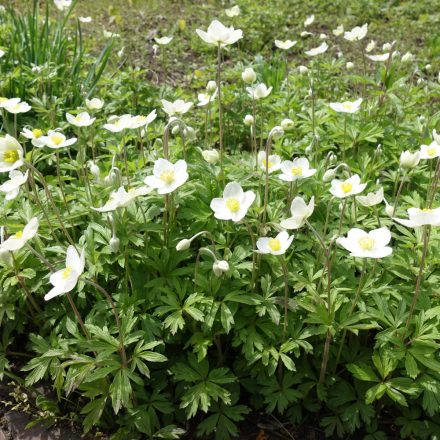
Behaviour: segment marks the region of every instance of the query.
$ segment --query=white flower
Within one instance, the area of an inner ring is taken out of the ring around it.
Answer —
[[[401,63],[410,63],[414,61],[414,55],[409,52],[406,52],[402,57],[401,61],[403,62]]]
[[[58,10],[63,11],[67,10],[71,6],[72,2],[72,0],[54,0],[54,3]]]
[[[367,232],[357,228],[353,228],[349,230],[346,237],[341,237],[337,239],[337,243],[349,251],[351,256],[362,258],[382,258],[392,254],[392,248],[386,245],[391,241],[391,234],[388,228],[384,227]]]
[[[409,219],[410,220],[395,218],[392,219],[405,226],[414,228],[423,226],[427,225],[436,226],[440,226],[440,208],[430,209],[409,208],[407,211]]]
[[[40,147],[44,146],[44,144],[43,133],[41,129],[36,128],[32,130],[26,129],[28,128],[23,128],[23,130],[21,133],[21,135],[30,140],[33,146]]]
[[[147,116],[139,115],[131,117],[130,123],[128,127],[128,128],[132,129],[136,129],[148,125],[155,120],[157,116],[155,108],[154,110],[150,112]]]
[[[275,238],[267,237],[262,237],[258,239],[256,245],[258,249],[257,253],[265,254],[280,255],[284,254],[291,244],[294,238],[294,234],[289,237],[289,234],[285,231],[281,231]]]
[[[346,65],[346,69],[348,70],[352,70],[354,67],[354,63],[352,62],[347,62]]]
[[[436,158],[440,156],[440,145],[435,141],[434,141],[429,145],[421,145],[420,150],[420,158],[423,159],[431,159]]]
[[[206,150],[202,151],[202,155],[204,160],[209,163],[212,164],[214,164],[218,162],[220,158],[219,152],[216,150],[212,149],[210,150]]]
[[[330,103],[329,105],[335,112],[349,113],[351,114],[357,112],[360,108],[361,104],[363,100],[364,99],[360,98],[359,99],[353,102],[349,101],[347,101],[340,103]]]
[[[20,102],[22,100],[19,98],[12,98],[0,97],[0,108],[4,108],[8,106],[12,106]]]
[[[307,178],[313,176],[317,170],[309,168],[309,162],[306,158],[300,157],[302,158],[296,158],[292,161],[287,160],[282,162],[281,167],[280,166],[282,173],[278,177],[282,180],[291,182]]]
[[[254,119],[252,115],[248,114],[249,115],[246,115],[243,121],[245,125],[250,126],[252,126],[254,123]]]
[[[308,16],[304,22],[304,27],[307,27],[311,25],[315,20],[315,16],[313,14],[309,16]]]
[[[368,58],[375,62],[381,62],[386,61],[389,59],[390,53],[383,53],[385,54],[371,55],[367,55]]]
[[[66,139],[66,136],[60,132],[55,130],[50,130],[47,135],[41,138],[43,145],[53,149],[57,149],[70,146],[74,144],[77,140],[77,138]]]
[[[420,161],[420,151],[419,151],[412,153],[410,151],[406,150],[407,151],[402,152],[400,156],[400,166],[405,169],[411,169],[417,167]]]
[[[165,37],[158,38],[154,38],[155,42],[160,45],[168,45],[173,39],[173,37],[169,36],[163,36]]]
[[[300,34],[301,37],[307,37],[313,35],[313,33],[311,32],[306,31],[302,31]]]
[[[286,132],[290,131],[294,128],[295,124],[293,120],[289,119],[286,118],[281,121],[281,128]]]
[[[27,112],[31,110],[31,106],[27,103],[23,101],[20,102],[10,103],[4,106],[5,109],[10,113],[14,114],[23,113]]]
[[[23,185],[27,180],[29,171],[27,171],[24,174],[18,170],[13,170],[9,172],[9,180],[0,185],[0,191],[6,193],[5,200],[11,200],[15,199],[18,195],[20,190],[21,185]]]
[[[327,51],[328,47],[328,46],[326,42],[323,42],[319,47],[313,48],[307,51],[305,51],[305,54],[309,56],[316,56],[323,53]]]
[[[104,104],[104,101],[98,98],[92,98],[91,100],[87,99],[85,101],[86,103],[86,107],[90,110],[98,110],[102,108]]]
[[[298,67],[298,70],[300,74],[304,74],[308,73],[308,69],[309,70],[306,66],[302,65]]]
[[[120,36],[121,35],[104,29],[103,30],[103,34],[104,38],[108,39],[111,38],[119,38]]]
[[[182,251],[187,250],[190,248],[192,240],[188,239],[182,239],[177,243],[176,248],[177,251]]]
[[[341,24],[342,25],[338,25],[338,27],[336,29],[332,30],[332,33],[336,36],[342,35],[344,32],[344,26]]]
[[[86,127],[92,125],[96,118],[91,118],[91,116],[86,112],[82,112],[75,116],[69,113],[66,113],[66,118],[69,123],[77,127]]]
[[[196,28],[196,32],[200,38],[204,41],[209,44],[224,46],[228,45],[233,44],[243,37],[243,31],[239,29],[235,30],[234,27],[227,27],[217,20],[213,20],[209,26],[206,32]]]
[[[110,212],[115,210],[119,208],[128,206],[136,197],[148,194],[152,191],[152,188],[147,187],[143,186],[139,188],[133,188],[126,191],[124,187],[121,186],[118,190],[111,193],[109,199],[105,205],[99,208],[92,207],[90,208],[98,212]]]
[[[23,165],[23,153],[24,155],[23,149],[19,142],[13,137],[7,134],[6,136],[0,138],[0,172],[8,172],[13,170]]]
[[[38,230],[39,224],[37,217],[33,217],[26,225],[23,230],[19,231],[10,237],[0,245],[0,249],[5,249],[9,251],[15,251],[19,250],[24,247],[27,242],[35,236]]]
[[[219,277],[224,273],[226,273],[229,269],[229,265],[227,261],[223,260],[215,260],[212,267],[214,274],[218,277]]]
[[[384,199],[384,192],[383,187],[381,187],[375,192],[371,192],[369,193],[365,196],[357,196],[356,199],[362,206],[369,207],[377,205],[381,203]]]
[[[198,102],[197,106],[202,107],[204,107],[212,102],[214,102],[217,95],[217,90],[215,90],[215,92],[213,94],[203,93],[198,94]]]
[[[260,83],[254,87],[247,87],[246,90],[251,98],[255,100],[265,98],[271,93],[272,89],[272,87],[267,88],[267,87],[264,83]]]
[[[259,151],[258,155],[257,156],[257,161],[259,166],[261,170],[266,171],[266,164],[267,166],[268,172],[269,174],[280,169],[281,165],[281,160],[280,156],[276,155],[277,154],[269,155],[268,159],[268,163],[266,163],[266,152],[264,151]]]
[[[47,301],[55,297],[69,292],[73,290],[77,284],[79,278],[84,271],[85,265],[85,253],[83,248],[80,255],[74,247],[72,245],[67,248],[65,268],[50,275],[50,282],[54,287],[43,297]]]
[[[337,169],[335,168],[329,168],[324,174],[322,178],[323,181],[325,182],[329,182],[335,178],[336,176]]]
[[[216,218],[222,220],[230,220],[237,222],[244,218],[249,208],[254,201],[256,196],[253,191],[244,192],[240,184],[236,182],[229,182],[226,186],[223,192],[223,198],[214,198],[211,202],[210,206],[213,211]]]
[[[245,83],[250,84],[251,84],[256,81],[256,76],[257,78],[255,71],[251,68],[246,68],[242,73],[242,78]]]
[[[92,17],[90,16],[84,17],[80,16],[79,18],[78,16],[78,20],[83,23],[88,23],[92,22]]]
[[[392,41],[394,42],[388,43],[384,43],[382,47],[382,50],[385,52],[390,51],[392,49],[396,42],[396,40]]]
[[[0,58],[2,58],[6,53],[6,52],[0,49]]]
[[[275,46],[278,48],[283,50],[287,50],[296,45],[297,41],[287,40],[284,41],[280,40],[275,40]]]
[[[236,17],[236,16],[240,15],[240,7],[237,5],[234,6],[228,9],[225,9],[225,14],[230,18]]]
[[[373,40],[371,40],[367,45],[365,50],[366,50],[367,53],[371,52],[376,46],[376,42]]]
[[[344,198],[361,193],[365,188],[367,184],[360,183],[360,176],[356,174],[347,179],[344,181],[337,179],[332,180],[330,192],[337,198]]]
[[[111,132],[116,133],[120,132],[131,127],[132,121],[132,116],[129,114],[123,114],[125,115],[118,116],[114,115],[109,117],[107,123],[102,126],[107,130]]]
[[[159,159],[155,161],[153,169],[153,175],[145,177],[144,183],[148,186],[157,189],[159,194],[167,194],[172,192],[186,182],[189,176],[187,172],[187,163],[183,160],[179,160],[174,164],[165,159]]]
[[[354,27],[351,31],[346,31],[344,34],[344,38],[349,41],[359,41],[363,39],[367,34],[368,30],[368,24],[364,24],[363,26],[358,26]]]
[[[434,129],[433,130],[432,136],[435,142],[437,142],[437,144],[440,144],[440,133],[436,133],[438,132]]]
[[[302,227],[306,222],[309,217],[313,214],[314,208],[314,197],[312,196],[308,205],[305,203],[304,199],[298,196],[299,197],[295,197],[291,203],[290,211],[293,216],[280,222],[281,227],[285,229],[298,229]]]
[[[217,92],[217,83],[215,81],[211,80],[209,81],[208,82],[206,88],[207,93],[211,95]]]
[[[162,99],[161,101],[164,112],[168,114],[170,116],[178,115],[182,115],[189,111],[193,104],[192,102],[185,102],[185,101],[181,99],[177,99],[176,101],[172,102]]]

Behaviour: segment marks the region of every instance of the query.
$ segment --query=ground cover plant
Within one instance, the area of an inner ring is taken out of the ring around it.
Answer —
[[[440,435],[440,331],[440,303],[438,289],[440,138],[439,9],[431,2],[351,2],[312,2],[293,10],[293,3],[278,0],[271,8],[247,0],[233,4],[186,2],[162,18],[164,4],[152,2],[150,12],[157,20],[146,34],[127,25],[143,2],[127,2],[127,12],[121,4],[56,1],[13,2],[0,10],[0,47],[2,132],[0,138],[0,329],[0,377],[33,396],[35,423],[75,425],[92,438],[102,432],[111,439],[172,438],[234,438],[247,418],[265,413],[278,422],[284,438],[298,438],[304,425],[312,426],[315,438],[375,439],[398,438],[432,439]],[[420,31],[414,38],[403,25],[409,23]],[[105,27],[94,25],[102,13]]]

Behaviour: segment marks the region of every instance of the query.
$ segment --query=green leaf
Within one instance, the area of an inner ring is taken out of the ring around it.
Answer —
[[[360,364],[349,364],[348,363],[347,368],[353,375],[353,376],[362,381],[364,381],[379,382],[380,380],[378,376],[376,374],[371,367],[366,364],[362,363],[358,363]]]

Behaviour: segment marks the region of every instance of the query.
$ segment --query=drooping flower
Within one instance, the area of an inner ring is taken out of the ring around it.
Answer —
[[[234,5],[234,6],[228,9],[225,9],[225,14],[230,18],[236,17],[236,16],[240,15],[240,8],[238,5]]]
[[[341,103],[330,103],[329,105],[333,110],[337,112],[348,113],[352,114],[358,111],[364,99],[360,98],[358,100],[351,102],[353,101],[345,101]]]
[[[287,40],[284,41],[280,40],[275,40],[275,46],[278,48],[283,50],[287,50],[296,45],[297,41]]]
[[[303,198],[298,196],[293,199],[290,209],[292,215],[291,217],[280,222],[281,227],[285,229],[298,229],[302,227],[306,222],[309,217],[313,214],[314,208],[314,197],[312,196],[308,205],[305,202]]]
[[[229,269],[229,263],[225,260],[218,260],[216,259],[213,264],[213,266],[212,268],[215,276],[219,277],[224,273],[226,273]]]
[[[102,108],[104,104],[104,101],[98,98],[92,98],[91,100],[87,99],[85,100],[87,108],[92,111],[94,110],[98,110]]]
[[[282,172],[278,177],[282,180],[291,182],[307,178],[312,176],[316,173],[317,169],[310,169],[309,161],[306,158],[302,157],[300,158],[296,158],[292,161],[287,160],[282,162],[280,167]]]
[[[440,145],[435,141],[434,141],[429,145],[421,145],[420,150],[420,158],[423,159],[432,159],[436,158],[440,156]]]
[[[260,83],[254,87],[247,87],[246,90],[251,98],[255,100],[266,98],[271,93],[272,89],[272,87],[267,87],[264,83]]]
[[[440,226],[440,207],[434,209],[426,208],[428,209],[413,208],[409,208],[407,211],[409,219],[392,218],[397,222],[407,227],[415,228],[427,225],[436,226]]]
[[[392,247],[387,246],[391,239],[391,234],[388,228],[384,227],[367,232],[357,228],[353,228],[349,230],[346,237],[341,237],[337,239],[337,243],[349,251],[351,256],[361,258],[372,258],[376,259],[385,257],[392,254]]]
[[[381,203],[384,199],[384,192],[383,187],[381,187],[375,192],[371,192],[369,193],[365,196],[357,196],[356,199],[361,205],[365,207],[369,207],[377,205]]]
[[[82,112],[75,116],[69,113],[66,113],[66,118],[69,123],[69,124],[73,125],[77,127],[86,127],[92,125],[96,119],[97,118],[93,118],[86,112]]]
[[[316,56],[326,52],[328,48],[328,46],[326,42],[323,42],[321,45],[315,48],[305,51],[305,54],[309,56]]]
[[[262,237],[258,239],[256,245],[258,249],[256,252],[264,254],[280,255],[284,254],[291,244],[294,238],[294,235],[289,236],[289,234],[285,231],[281,231],[275,238],[267,237]]]
[[[268,172],[269,174],[276,171],[280,169],[281,165],[281,158],[280,156],[275,154],[271,155],[269,155],[267,163],[266,160],[266,152],[264,151],[259,151],[258,155],[257,156],[257,161],[260,169],[264,171],[265,172],[267,166]]]
[[[344,198],[358,194],[362,192],[365,188],[367,184],[365,183],[360,183],[360,176],[356,174],[343,181],[336,179],[332,180],[330,192],[337,198]]]
[[[208,44],[219,45],[223,47],[227,45],[233,44],[243,37],[243,32],[239,29],[235,30],[234,27],[227,27],[217,20],[213,20],[209,26],[206,32],[196,28],[196,32],[199,37]]]
[[[46,301],[63,294],[68,293],[74,289],[78,282],[78,280],[84,271],[85,265],[85,252],[83,248],[80,255],[72,244],[67,248],[65,268],[51,274],[50,278],[50,282],[54,287],[43,297]]]
[[[165,36],[163,37],[158,37],[154,38],[155,42],[160,45],[168,45],[173,39],[173,37],[171,36]]]
[[[176,101],[172,102],[162,99],[161,101],[164,112],[168,114],[168,116],[182,115],[188,112],[191,107],[192,107],[193,103],[191,102],[185,102],[185,101],[181,99],[177,99]]]
[[[5,200],[11,200],[15,199],[18,195],[20,190],[20,187],[27,181],[29,172],[28,169],[24,174],[18,170],[13,170],[9,172],[9,180],[0,185],[0,191],[6,193]]]
[[[36,147],[40,147],[44,146],[44,141],[43,137],[44,135],[42,130],[37,128],[31,130],[26,128],[23,128],[21,135],[30,140],[31,140],[32,145]]]
[[[216,218],[222,220],[230,220],[237,222],[244,218],[249,208],[254,201],[256,196],[253,191],[248,191],[244,192],[240,184],[236,182],[229,182],[226,186],[223,192],[223,198],[214,198],[211,202],[210,206],[213,211]]]
[[[15,251],[19,250],[24,247],[26,243],[36,235],[39,227],[39,222],[37,217],[33,217],[26,225],[23,229],[11,236],[5,241],[0,245],[0,249],[5,249],[9,251]]]
[[[187,172],[187,163],[183,160],[179,160],[174,164],[165,159],[162,158],[155,161],[153,169],[153,175],[145,177],[144,183],[149,187],[157,189],[159,194],[167,194],[172,192],[182,185],[187,181],[189,176]]]
[[[344,34],[344,38],[349,41],[359,41],[363,39],[367,34],[368,30],[368,24],[364,24],[363,26],[358,26],[354,27],[351,31],[346,31]]]
[[[50,130],[47,135],[41,138],[43,145],[53,149],[58,149],[70,146],[74,144],[77,140],[77,138],[73,138],[67,139],[65,135],[58,131],[54,130]]]
[[[0,138],[0,172],[8,172],[13,170],[23,165],[23,149],[19,142],[13,137],[7,134],[6,136]]]
[[[419,151],[412,153],[410,151],[406,150],[407,151],[402,152],[400,156],[400,166],[405,169],[410,169],[414,168],[419,164],[421,156]]]
[[[110,212],[115,210],[119,208],[126,207],[139,196],[142,196],[148,194],[153,190],[145,185],[139,188],[133,188],[126,191],[124,187],[121,186],[118,190],[111,193],[109,199],[105,205],[98,208],[92,207],[92,209],[98,212]]]

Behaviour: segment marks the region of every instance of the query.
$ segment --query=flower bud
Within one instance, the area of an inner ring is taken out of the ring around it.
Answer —
[[[405,150],[407,151],[402,152],[400,158],[400,166],[405,169],[410,169],[415,168],[418,164],[420,160],[420,152],[418,151],[414,153],[409,152],[411,151]]]
[[[346,67],[347,70],[352,70],[354,67],[354,63],[352,62],[347,62]]]
[[[171,131],[173,133],[171,134],[175,136],[179,133],[180,129],[179,125],[174,125]]]
[[[281,128],[285,131],[287,132],[292,130],[293,129],[295,124],[293,120],[289,119],[283,119],[281,122]]]
[[[385,198],[384,200],[385,204],[385,211],[386,213],[389,217],[393,217],[394,211],[394,207],[387,202]]]
[[[97,164],[93,162],[91,162],[90,165],[90,171],[95,178],[98,179],[99,179],[100,175],[100,170]]]
[[[117,253],[119,249],[120,245],[120,241],[118,237],[114,236],[113,235],[109,242],[110,249],[111,249],[113,253]]]
[[[187,239],[181,239],[176,246],[176,250],[179,251],[183,251],[189,249],[191,245],[191,240]]]
[[[376,156],[380,156],[382,153],[382,148],[381,144],[379,144],[376,149],[375,152]]]
[[[216,260],[213,265],[213,271],[216,276],[219,277],[224,273],[228,271],[229,269],[229,265],[227,261],[223,260]]]
[[[246,68],[242,73],[242,78],[245,83],[250,84],[251,84],[256,81],[256,75],[255,71],[251,68]]]
[[[324,173],[323,178],[322,178],[324,182],[329,182],[334,179],[335,179],[336,175],[336,169],[332,168],[330,169],[329,169]]]
[[[337,157],[335,153],[332,152],[329,157],[329,163],[331,164],[336,162],[337,161]]]
[[[309,155],[310,153],[311,155],[313,151],[313,147],[314,146],[310,145],[306,147],[305,152],[305,153]]]
[[[432,67],[432,65],[431,64],[427,64],[426,66],[425,64],[425,69],[426,71],[430,71]]]
[[[217,150],[211,149],[213,150],[204,150],[202,151],[202,155],[205,161],[211,164],[214,164],[218,162],[220,158],[219,152]]]
[[[400,56],[400,52],[398,51],[394,51],[391,56],[393,60],[399,57]]]
[[[252,115],[249,114],[245,116],[244,120],[244,124],[248,126],[252,126],[254,123],[254,119]]]
[[[13,265],[13,259],[11,253],[5,249],[0,249],[0,265],[12,267]]]
[[[401,59],[402,63],[411,63],[414,59],[414,55],[409,52],[406,52],[402,57]]]
[[[302,65],[298,67],[298,70],[300,74],[307,74],[308,72],[308,68],[306,66]]]
[[[193,127],[187,126],[184,130],[183,132],[185,137],[190,141],[192,141],[196,140],[196,133]]]
[[[284,135],[284,131],[281,126],[276,126],[271,130],[270,134],[273,140],[277,140],[279,139]]]
[[[217,85],[215,81],[211,80],[207,83],[206,90],[208,94],[210,94],[214,93],[216,91],[217,87]]]
[[[384,52],[390,51],[393,45],[392,43],[386,43],[384,44],[383,44],[382,48]]]

